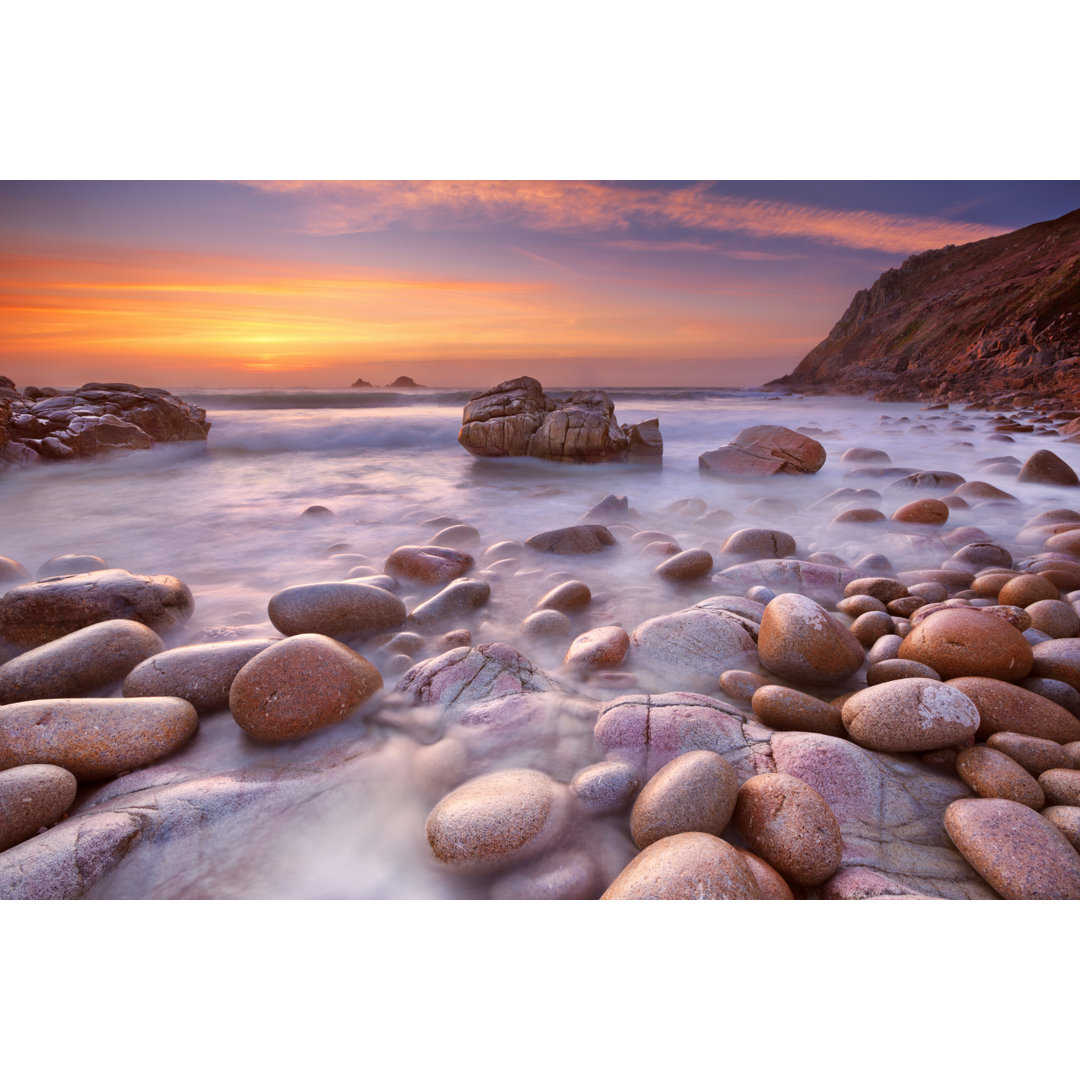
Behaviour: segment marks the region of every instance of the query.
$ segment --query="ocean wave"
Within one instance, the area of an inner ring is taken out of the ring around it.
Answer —
[[[356,409],[405,408],[436,405],[464,405],[473,391],[466,390],[424,390],[412,391],[368,390],[316,390],[292,389],[270,390],[195,390],[181,391],[182,398],[211,412],[304,409]]]
[[[218,414],[210,439],[210,448],[215,453],[267,453],[316,451],[326,453],[395,450],[436,450],[455,446],[459,425],[455,419],[446,421],[430,417],[416,419],[392,417],[368,418],[333,416],[324,419],[303,413],[295,414],[283,410],[272,417],[261,414]]]

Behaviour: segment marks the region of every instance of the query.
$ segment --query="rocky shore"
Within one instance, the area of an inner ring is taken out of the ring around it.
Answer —
[[[859,291],[825,340],[813,349],[792,373],[768,385],[797,391],[871,395],[877,400],[969,403],[981,408],[1039,407],[1048,412],[1080,409],[1080,213],[1079,209],[1060,218],[973,243],[920,253],[882,274],[870,288]]]
[[[999,416],[948,409],[880,420],[881,445],[851,445],[839,431],[756,424],[716,451],[702,447],[701,493],[647,514],[614,494],[539,532],[516,536],[511,517],[496,532],[449,514],[413,521],[411,542],[381,551],[331,544],[323,580],[294,582],[265,595],[269,635],[188,631],[201,596],[167,573],[128,573],[89,553],[58,553],[33,569],[0,557],[0,898],[279,896],[290,874],[317,888],[320,866],[377,865],[382,876],[364,895],[448,894],[467,898],[1080,899],[1080,484],[1069,462],[1052,450],[974,459],[963,472],[911,468],[882,447],[1008,436],[1008,427],[1057,434],[1050,417],[1025,410]],[[621,432],[596,392],[541,410],[534,380],[513,380],[488,393],[505,402],[490,420],[516,433],[515,416],[584,410]],[[823,492],[818,479],[828,459],[846,468],[846,486]],[[350,821],[348,835],[323,839],[328,818]],[[264,857],[271,837],[284,862]]]
[[[68,393],[49,387],[26,387],[20,393],[11,380],[0,375],[0,467],[89,457],[121,449],[147,449],[155,443],[206,439],[210,426],[204,409],[187,403],[164,390],[123,383],[88,383]]]

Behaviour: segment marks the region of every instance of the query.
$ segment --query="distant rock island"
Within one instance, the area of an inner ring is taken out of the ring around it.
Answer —
[[[361,378],[359,378],[351,384],[351,388],[392,389],[397,389],[426,388],[421,384],[416,383],[412,378],[405,376],[400,376],[391,383],[383,387],[377,387],[373,384]]]
[[[877,400],[963,401],[988,406],[1007,399],[1016,404],[1055,401],[1064,407],[1080,407],[1080,213],[1079,209],[1057,219],[965,245],[927,251],[908,258],[899,269],[886,270],[869,289],[860,290],[826,339],[814,348],[790,374],[767,385],[801,391],[872,395]]]

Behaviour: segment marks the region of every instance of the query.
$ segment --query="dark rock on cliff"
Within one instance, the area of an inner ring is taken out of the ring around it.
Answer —
[[[546,396],[539,381],[528,377],[519,377],[473,395],[466,404],[458,440],[470,453],[482,458],[524,456],[567,462],[588,463],[610,461],[659,462],[663,447],[658,420],[651,419],[635,425],[618,425],[611,397],[599,390],[578,391],[563,399]]]
[[[811,351],[791,374],[770,384],[801,391],[814,390],[854,394],[871,393],[880,400],[988,400],[998,393],[1080,402],[1080,213],[1079,209],[1060,218],[973,243],[928,251],[909,257],[899,268],[886,271],[869,289],[859,291],[828,337]]]
[[[29,387],[20,395],[9,378],[0,377],[0,466],[85,457],[116,449],[146,449],[156,442],[206,440],[210,426],[204,409],[181,400],[165,390],[122,383],[89,383],[67,394],[50,388]]]

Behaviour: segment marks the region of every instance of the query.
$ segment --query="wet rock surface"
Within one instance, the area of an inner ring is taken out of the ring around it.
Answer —
[[[30,396],[11,390],[3,397],[0,413],[0,464],[28,464],[91,457],[119,449],[149,449],[153,444],[180,441],[205,441],[211,426],[203,408],[188,403],[164,390],[121,383],[88,383],[76,390]]]

